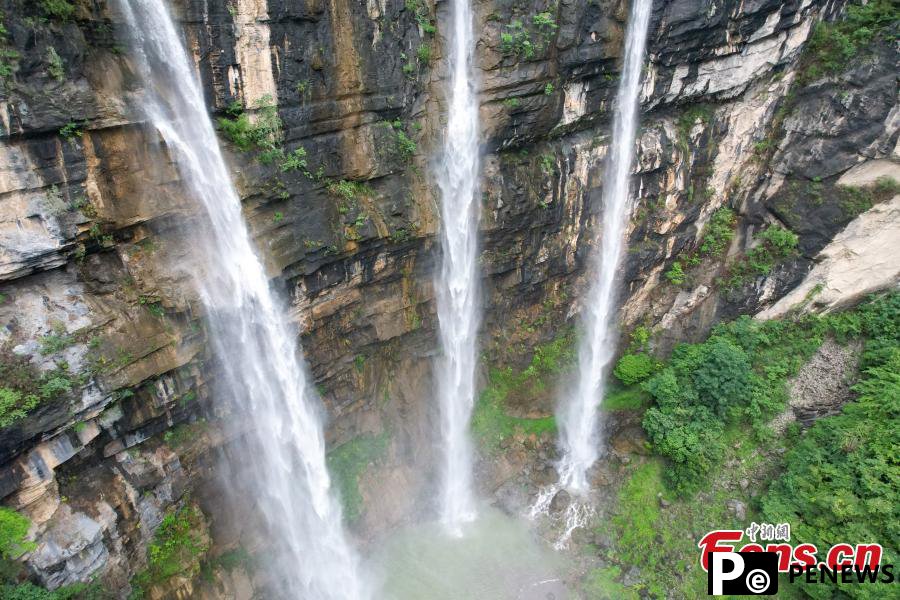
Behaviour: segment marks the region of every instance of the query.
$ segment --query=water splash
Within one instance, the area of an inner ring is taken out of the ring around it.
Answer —
[[[560,532],[552,544],[554,550],[562,550],[566,548],[575,530],[589,525],[596,514],[596,510],[592,498],[585,496],[572,497],[569,503],[561,514],[552,514],[551,509],[552,503],[557,494],[564,489],[560,482],[540,488],[535,501],[529,508],[526,514],[527,519],[533,521],[541,520],[551,523],[553,531]]]
[[[478,184],[479,167],[478,104],[473,82],[472,57],[474,48],[473,17],[469,0],[452,0],[452,41],[449,49],[450,85],[447,128],[437,178],[441,199],[442,229],[442,263],[439,276],[435,282],[442,354],[437,363],[436,382],[440,408],[443,458],[441,478],[440,519],[452,532],[459,534],[461,525],[476,516],[476,506],[472,483],[473,460],[469,426],[475,395],[476,338],[479,323],[477,254],[479,213]]]
[[[262,264],[255,251],[241,211],[241,204],[225,164],[207,111],[199,80],[163,0],[122,0],[120,4],[134,45],[136,66],[148,92],[142,109],[163,138],[190,193],[200,204],[210,222],[210,236],[194,240],[208,258],[196,282],[207,313],[210,339],[224,375],[217,392],[228,393],[236,406],[245,408],[248,424],[246,459],[253,461],[254,508],[262,512],[268,523],[274,572],[282,597],[320,599],[358,599],[366,596],[358,575],[358,560],[344,536],[340,506],[332,494],[325,458],[325,445],[317,398],[309,389],[303,361],[297,354],[297,333],[284,322],[285,309],[272,293]]]
[[[576,529],[582,528],[589,524],[596,512],[594,506],[588,501],[582,501],[576,498],[567,507],[563,517],[563,521],[564,525],[562,534],[553,545],[554,549],[561,550],[566,549],[571,538],[573,533]]]
[[[603,182],[603,216],[600,249],[592,257],[592,270],[596,275],[581,312],[586,334],[580,339],[578,373],[575,389],[561,405],[558,416],[563,454],[558,470],[563,485],[573,491],[583,493],[588,489],[587,471],[600,455],[598,412],[609,364],[615,354],[617,331],[615,323],[617,310],[615,285],[625,241],[624,237],[627,218],[630,213],[629,182],[633,159],[639,109],[638,96],[652,4],[652,0],[635,0],[632,5],[626,37],[626,47],[623,71],[617,94],[612,140],[608,155]]]

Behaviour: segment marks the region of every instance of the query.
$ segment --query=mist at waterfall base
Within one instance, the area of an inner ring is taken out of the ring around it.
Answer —
[[[443,523],[427,523],[403,528],[395,532],[373,552],[371,569],[378,584],[378,598],[386,600],[458,600],[462,598],[477,600],[564,600],[569,597],[566,587],[559,575],[567,570],[563,558],[546,547],[524,523],[495,509],[480,506],[477,519],[461,524],[461,535],[449,535]]]
[[[471,67],[474,49],[473,18],[469,0],[452,0],[449,63],[450,77],[446,129],[443,149],[435,172],[440,193],[442,225],[441,241],[442,257],[435,284],[441,354],[436,365],[436,388],[441,418],[442,458],[439,516],[449,530],[459,532],[461,524],[476,517],[476,504],[473,489],[473,452],[469,426],[475,398],[475,373],[477,357],[477,334],[480,318],[478,300],[478,227],[480,202],[477,194],[479,171],[479,137],[478,102],[474,87],[474,73]]]
[[[563,455],[558,468],[562,487],[584,494],[589,488],[587,472],[600,455],[602,442],[599,438],[599,407],[611,361],[615,355],[618,332],[616,325],[617,312],[616,279],[625,244],[625,230],[631,209],[629,188],[639,113],[639,96],[643,62],[653,0],[635,0],[632,4],[626,34],[625,59],[617,93],[612,139],[604,171],[602,201],[602,225],[599,233],[600,245],[592,255],[590,269],[594,275],[590,289],[583,303],[582,314],[584,333],[579,340],[577,373],[575,383],[564,396],[557,414]]]
[[[286,309],[271,292],[265,270],[254,248],[241,212],[241,204],[223,159],[206,107],[199,79],[163,0],[120,0],[138,72],[149,94],[142,99],[144,112],[164,142],[182,178],[187,196],[196,201],[208,221],[208,233],[192,240],[205,259],[196,276],[196,283],[206,314],[210,340],[223,377],[215,392],[229,395],[235,407],[243,408],[248,425],[243,433],[242,460],[252,461],[252,468],[240,472],[253,476],[252,510],[261,513],[268,525],[267,569],[272,572],[278,598],[353,599],[367,597],[359,578],[359,562],[343,531],[340,506],[332,492],[325,457],[325,444],[317,397],[311,392],[304,365],[295,348],[298,337],[285,321]]]

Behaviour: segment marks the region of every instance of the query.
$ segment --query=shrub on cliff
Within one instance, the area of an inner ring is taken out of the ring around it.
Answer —
[[[15,559],[34,548],[34,544],[25,539],[31,523],[28,518],[11,509],[4,507],[0,507],[0,556],[4,559]]]
[[[897,500],[900,496],[900,465],[897,454],[900,443],[900,300],[900,294],[891,294],[862,307],[859,311],[837,316],[834,325],[849,332],[868,336],[862,361],[863,369],[861,380],[853,387],[860,397],[846,405],[842,413],[819,420],[807,431],[785,457],[786,470],[773,484],[762,500],[762,511],[769,522],[791,522],[793,543],[813,543],[822,548],[840,540],[881,543],[885,553],[881,564],[896,564],[899,558],[897,542],[900,538],[897,517]],[[881,586],[841,586],[840,591],[850,598],[883,598]],[[826,585],[803,585],[803,591],[812,598],[832,598],[836,588]]]
[[[634,354],[625,354],[619,360],[614,370],[614,375],[623,383],[627,385],[632,385],[645,380],[653,373],[654,367],[654,361],[648,354],[641,352]]]
[[[874,298],[854,310],[824,317],[807,316],[795,321],[785,320],[760,322],[746,316],[716,327],[707,341],[699,344],[682,344],[675,348],[667,365],[640,385],[656,402],[645,414],[643,425],[656,451],[670,460],[673,466],[667,473],[669,486],[683,494],[694,493],[705,481],[707,476],[718,464],[721,456],[720,439],[728,430],[750,426],[758,442],[771,435],[768,424],[772,417],[784,408],[788,398],[787,381],[813,354],[828,334],[842,340],[861,336],[868,339],[861,369],[871,371],[884,403],[883,409],[900,412],[896,395],[900,385],[892,386],[900,377],[885,370],[893,366],[900,336],[900,294],[894,293]],[[856,389],[863,395],[877,396],[865,379]]]
[[[209,549],[209,541],[202,512],[194,503],[188,503],[183,506],[166,514],[156,531],[153,540],[148,547],[148,565],[146,569],[136,574],[132,581],[134,589],[131,599],[142,598],[146,590],[158,583],[162,583],[175,576],[184,576],[189,578],[200,573],[201,560]]]
[[[898,5],[895,0],[870,0],[864,3],[857,1],[848,6],[844,18],[833,23],[819,23],[809,41],[803,60],[803,70],[800,77],[801,83],[810,82],[822,76],[832,75],[842,72],[847,66],[850,60],[855,57],[878,37],[884,35],[890,38],[890,28],[900,20]]]
[[[46,15],[52,19],[67,20],[73,16],[75,8],[68,0],[40,0],[40,5]]]
[[[8,347],[0,348],[0,423],[0,428],[5,428],[24,418],[42,403],[54,401],[68,393],[80,382],[79,378],[70,373],[67,366],[63,362],[55,369],[41,373],[37,369],[26,356],[21,356],[12,352]]]

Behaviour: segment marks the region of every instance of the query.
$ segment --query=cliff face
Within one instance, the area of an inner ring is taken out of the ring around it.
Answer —
[[[77,0],[70,16],[50,15],[40,3],[2,0],[5,83],[0,98],[0,318],[4,360],[36,390],[55,377],[58,383],[31,412],[0,431],[0,496],[31,519],[37,547],[25,560],[36,579],[52,587],[98,576],[119,591],[144,564],[147,544],[166,510],[189,496],[204,509],[218,547],[259,543],[225,517],[217,451],[228,447],[230,408],[216,401],[216,370],[205,343],[202,314],[191,283],[192,236],[203,235],[203,223],[157,137],[137,116],[142,93],[131,67],[114,1]],[[381,533],[427,502],[434,441],[431,365],[436,346],[433,289],[439,201],[428,169],[441,134],[447,3],[380,1],[193,0],[175,3],[213,112],[235,122],[237,101],[257,124],[276,114],[281,126],[277,142],[286,154],[305,149],[305,166],[284,167],[224,139],[249,222],[276,288],[289,296],[302,347],[330,416],[328,435],[335,447],[375,436],[389,443],[359,475],[362,510],[353,527],[363,539]],[[898,261],[886,254],[898,223],[896,191],[867,191],[881,174],[897,176],[897,46],[875,44],[836,75],[811,77],[803,52],[817,21],[838,16],[842,3],[818,1],[672,0],[654,5],[634,187],[638,197],[629,232],[629,253],[623,267],[623,331],[639,323],[652,328],[659,348],[704,334],[716,320],[744,313],[781,314],[798,303],[831,307],[898,280]],[[486,0],[475,3],[481,117],[484,130],[482,249],[485,364],[522,364],[535,344],[555,337],[576,317],[599,206],[627,12],[624,2],[565,0],[557,5]],[[774,223],[799,235],[797,246],[754,271],[745,257],[769,242],[758,234]],[[711,225],[725,220],[734,231],[717,251],[703,250]],[[488,463],[483,478],[489,488],[509,478]],[[527,414],[547,414],[548,397],[519,407]],[[220,573],[219,584],[236,590],[245,584]]]

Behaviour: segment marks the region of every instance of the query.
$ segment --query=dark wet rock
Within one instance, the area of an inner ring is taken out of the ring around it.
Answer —
[[[564,488],[556,493],[550,503],[550,511],[553,513],[560,513],[566,510],[573,500],[571,496]]]

